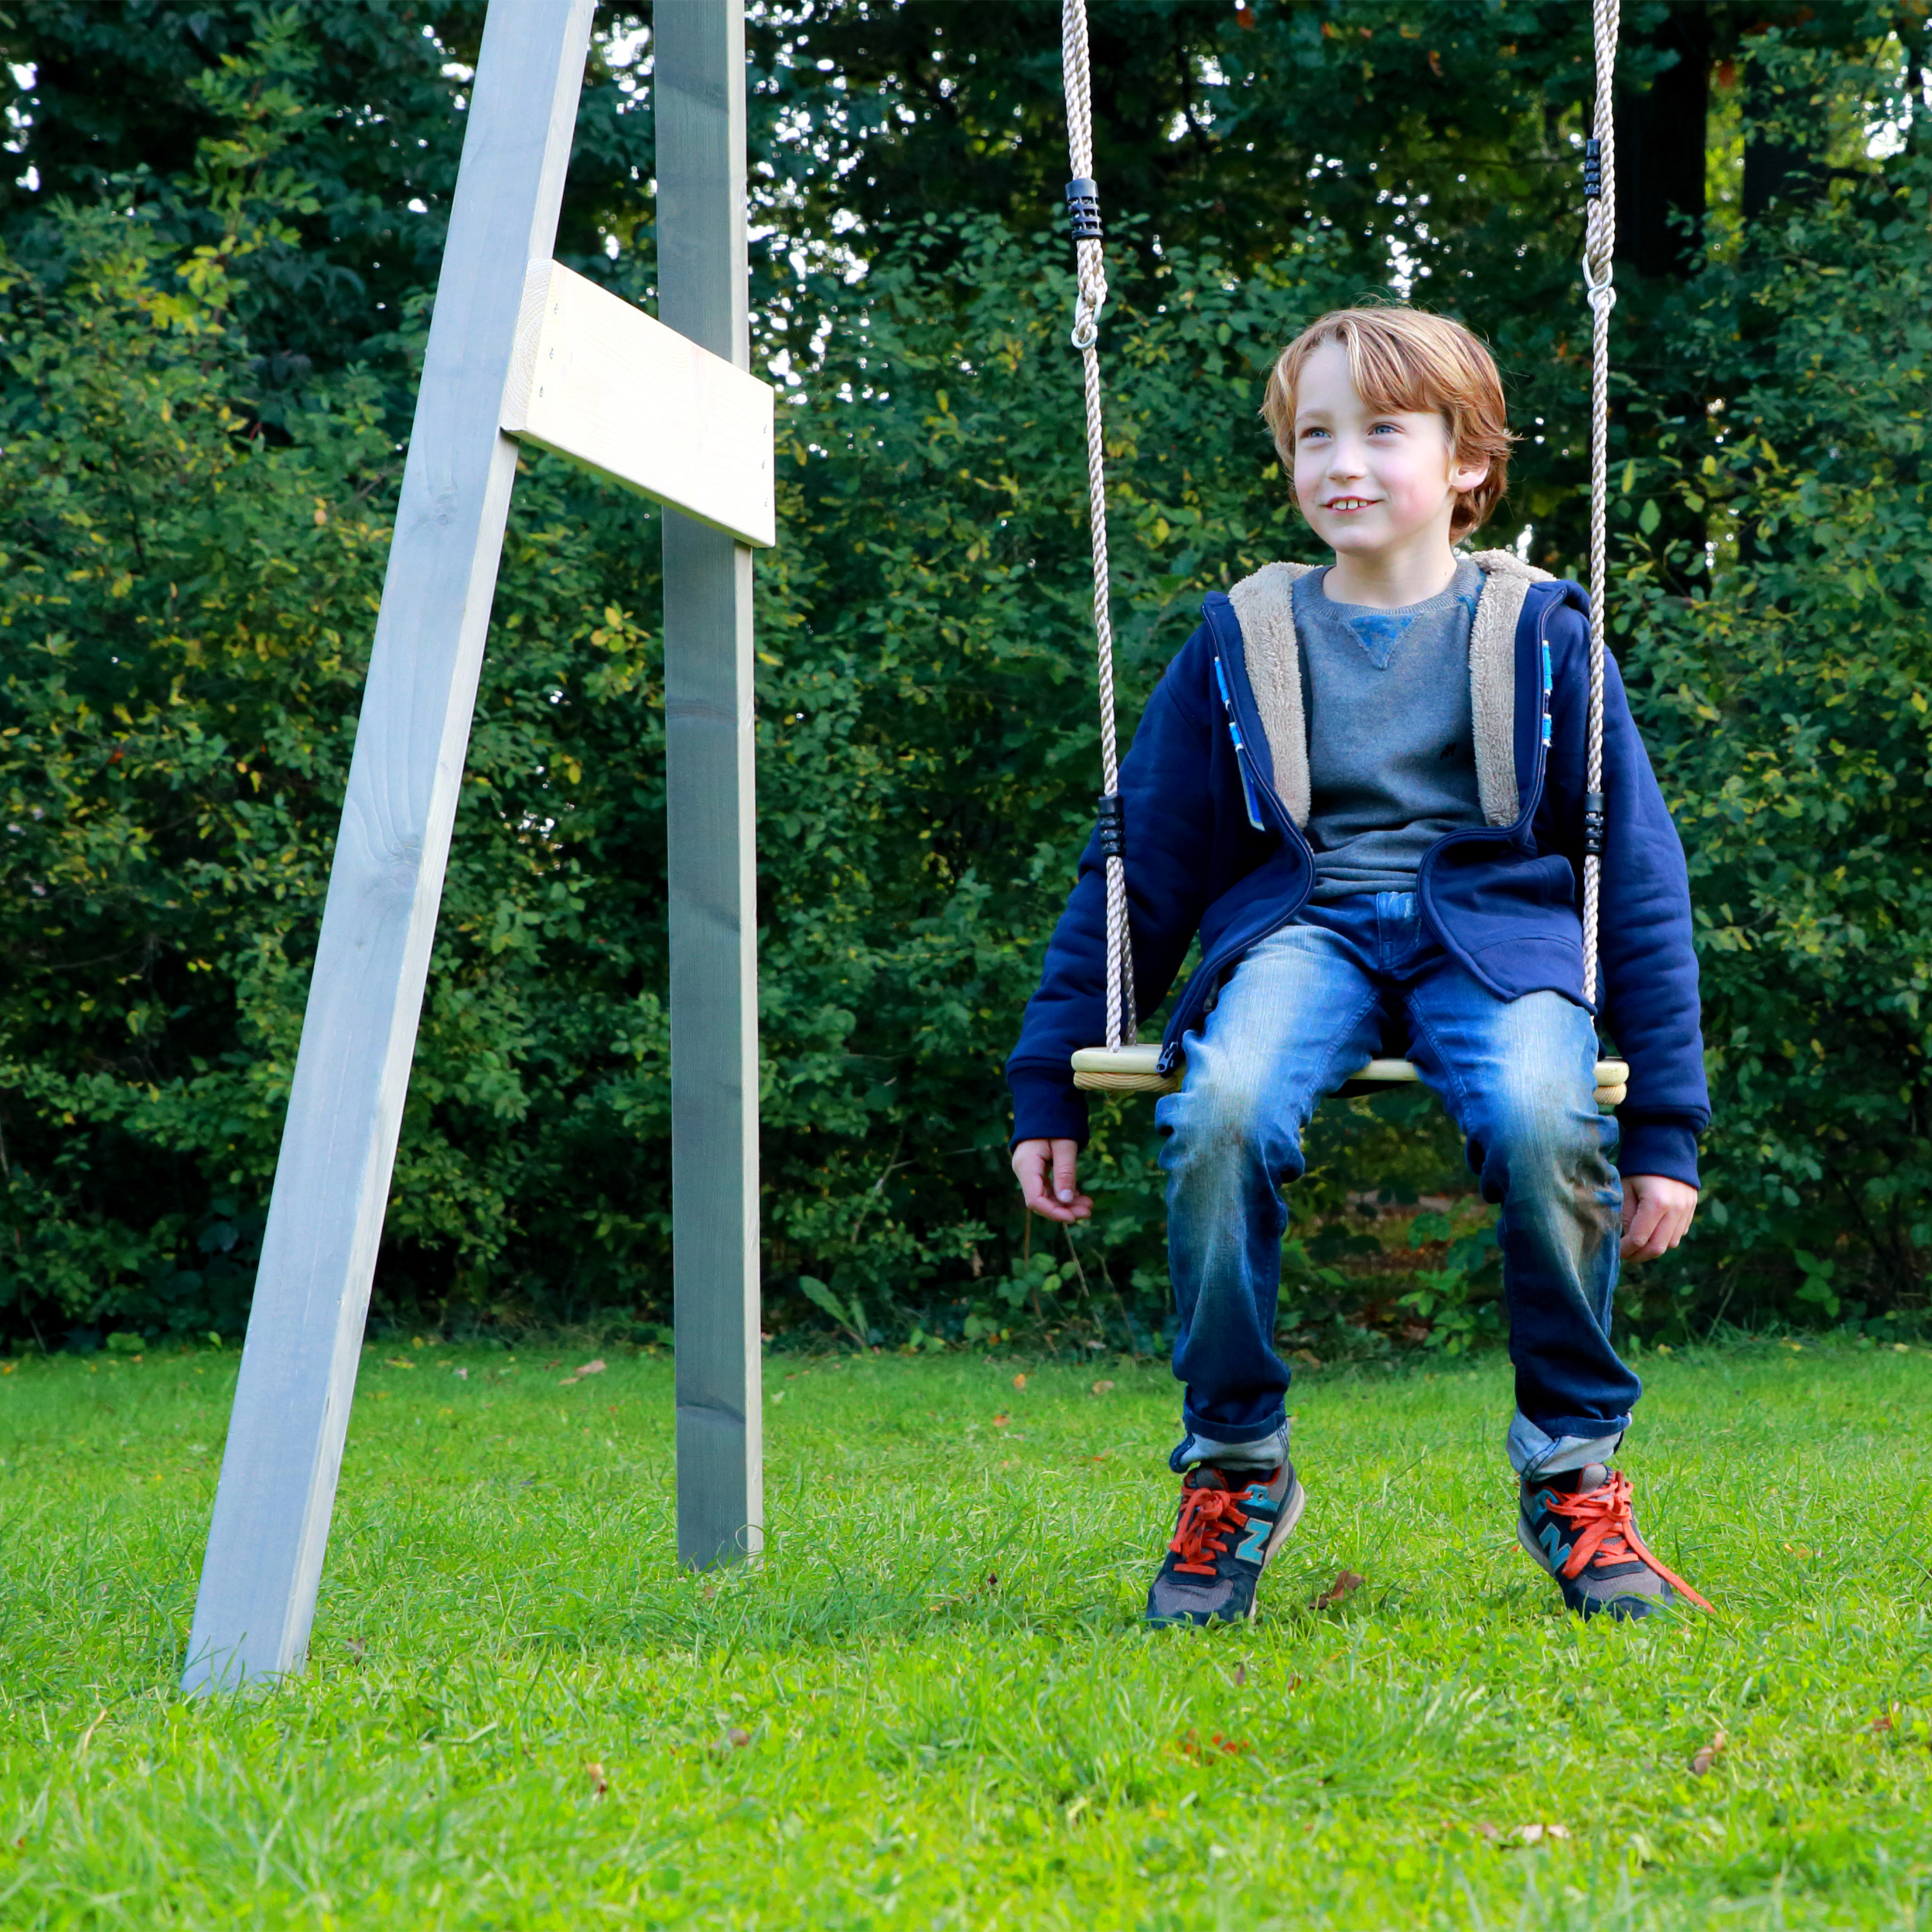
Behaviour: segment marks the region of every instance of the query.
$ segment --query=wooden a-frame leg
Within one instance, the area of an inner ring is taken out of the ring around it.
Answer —
[[[592,0],[494,0],[489,9],[340,827],[182,1684],[194,1692],[273,1678],[298,1668],[307,1652],[516,463],[517,445],[498,428],[531,257],[551,254],[593,11]]]

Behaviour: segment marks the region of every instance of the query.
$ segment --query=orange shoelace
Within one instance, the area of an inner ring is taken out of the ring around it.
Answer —
[[[1208,1576],[1214,1574],[1214,1558],[1226,1553],[1226,1538],[1229,1531],[1246,1528],[1250,1518],[1240,1508],[1234,1492],[1226,1490],[1190,1488],[1184,1492],[1178,1525],[1168,1549],[1181,1558],[1175,1570]]]
[[[1635,1559],[1642,1561],[1694,1606],[1712,1612],[1714,1606],[1664,1565],[1645,1544],[1634,1523],[1631,1486],[1626,1475],[1613,1471],[1607,1480],[1593,1491],[1574,1494],[1549,1493],[1544,1507],[1578,1531],[1576,1539],[1561,1574],[1573,1580],[1596,1558],[1612,1563]]]

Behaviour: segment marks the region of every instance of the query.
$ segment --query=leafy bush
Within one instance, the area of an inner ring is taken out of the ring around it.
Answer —
[[[1932,1092],[1927,996],[1932,971],[1932,795],[1927,782],[1932,740],[1932,483],[1927,439],[1932,370],[1932,155],[1907,148],[1881,170],[1867,164],[1820,202],[1794,207],[1738,256],[1699,276],[1676,336],[1712,403],[1704,421],[1661,424],[1652,450],[1622,468],[1622,512],[1638,548],[1622,590],[1624,635],[1648,733],[1690,855],[1716,1119],[1707,1144],[1708,1233],[1678,1271],[1677,1292],[1735,1319],[1780,1311],[1835,1318],[1924,1305],[1932,1220]],[[1790,54],[1780,68],[1795,94],[1843,90],[1864,106],[1899,85],[1896,69],[1865,75]],[[1650,542],[1658,501],[1707,525],[1708,562]]]
[[[196,83],[216,130],[175,182],[106,184],[98,203],[46,212],[0,262],[0,1305],[15,1333],[238,1327],[247,1302],[353,730],[398,473],[398,368],[420,353],[420,292],[392,304],[380,363],[289,377],[254,340],[326,254],[317,220],[354,200],[295,165],[316,124],[292,16],[266,23],[256,50]],[[760,923],[767,1323],[983,1341],[1025,1327],[1156,1344],[1168,1316],[1156,1144],[1148,1109],[1099,1106],[1082,1172],[1098,1202],[1090,1226],[1028,1228],[1007,1174],[1000,1066],[1090,820],[1097,779],[1087,608],[1084,470],[1064,250],[1004,216],[968,212],[897,224],[862,263],[802,246],[770,322],[794,355],[781,415],[782,542],[758,572]],[[1877,100],[1910,137],[1724,249],[1670,299],[1634,302],[1620,402],[1618,647],[1685,833],[1700,908],[1718,1106],[1702,1239],[1628,1287],[1624,1307],[1659,1331],[1720,1318],[1863,1318],[1923,1296],[1926,1198],[1927,163],[1905,76],[1766,44],[1802,86],[1863,127]],[[599,1310],[652,1332],[668,1312],[662,689],[654,514],[545,458],[527,462],[514,502],[376,1285],[378,1315],[428,1321],[580,1319]],[[1130,722],[1208,588],[1304,543],[1254,415],[1266,361],[1294,328],[1362,288],[1364,237],[1319,222],[1278,236],[1268,259],[1120,223],[1107,316],[1109,454],[1123,719]],[[1467,1192],[1454,1133],[1425,1096],[1329,1103],[1298,1192],[1282,1322],[1295,1346],[1478,1346],[1498,1332],[1496,1272],[1480,1226],[1376,1214],[1420,1196]],[[1524,268],[1520,314],[1480,286],[1533,409],[1582,408],[1569,324],[1545,300],[1548,237]],[[1534,554],[1566,568],[1576,437],[1526,444],[1518,514],[1535,523]],[[647,254],[592,263],[647,296]],[[1652,394],[1641,368],[1670,366],[1690,412]],[[1482,218],[1481,260],[1534,225]]]

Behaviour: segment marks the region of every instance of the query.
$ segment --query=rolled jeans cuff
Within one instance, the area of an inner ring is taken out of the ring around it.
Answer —
[[[1179,1473],[1196,1464],[1202,1464],[1272,1469],[1288,1460],[1292,1418],[1285,1418],[1270,1433],[1249,1442],[1229,1442],[1190,1432],[1170,1456],[1170,1468]]]
[[[1506,1437],[1506,1450],[1512,1468],[1525,1481],[1577,1471],[1592,1463],[1608,1464],[1614,1456],[1630,1423],[1628,1415],[1606,1426],[1604,1432],[1588,1436],[1568,1433],[1552,1435],[1517,1411],[1513,1418]]]

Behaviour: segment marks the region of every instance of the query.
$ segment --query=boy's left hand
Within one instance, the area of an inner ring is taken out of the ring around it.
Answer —
[[[1619,1253],[1625,1261],[1641,1262],[1657,1258],[1679,1244],[1691,1222],[1699,1198],[1698,1190],[1677,1180],[1660,1175],[1624,1176],[1623,1233]]]

